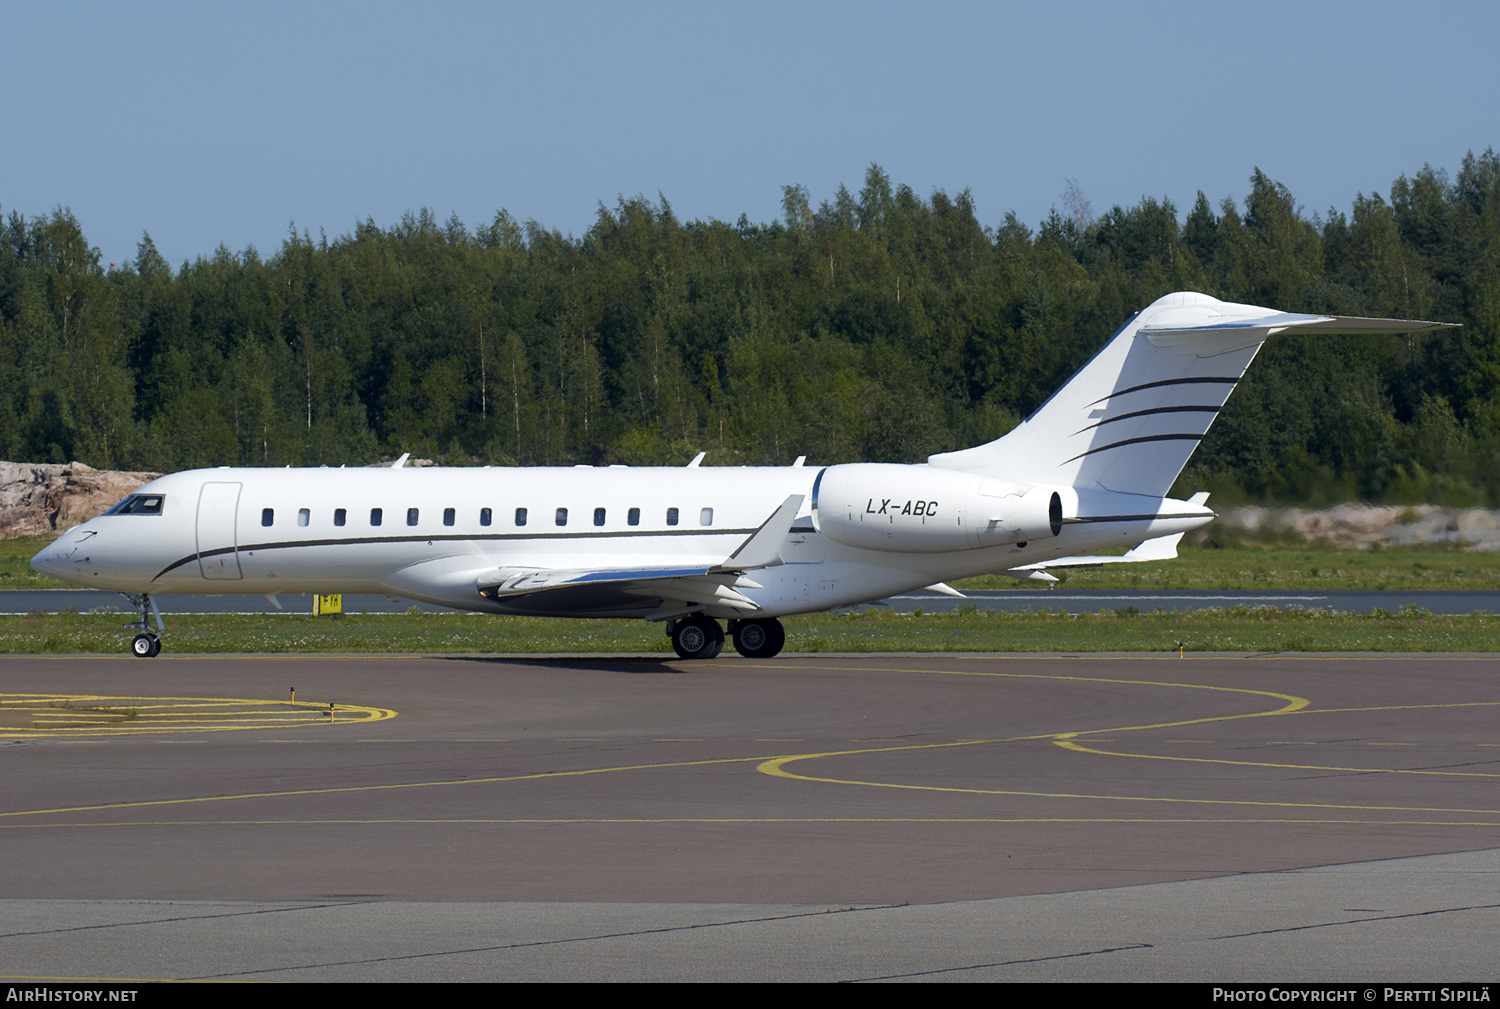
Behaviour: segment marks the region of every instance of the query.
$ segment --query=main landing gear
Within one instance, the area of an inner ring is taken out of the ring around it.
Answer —
[[[749,658],[772,658],[781,651],[785,642],[785,633],[780,621],[772,617],[763,619],[733,620],[729,621],[729,630],[733,637],[735,649],[743,656]]]
[[[669,623],[667,630],[676,653],[683,659],[709,659],[717,656],[725,644],[725,633],[716,621],[702,614],[694,614]],[[747,620],[731,620],[728,624],[734,647],[741,655],[751,658],[769,658],[779,653],[785,642],[785,633],[779,621],[773,618]]]
[[[693,614],[687,617],[669,623],[667,628],[675,651],[682,659],[711,659],[719,654],[725,642],[725,635],[717,622],[701,614]]]
[[[163,622],[154,602],[149,594],[136,594],[124,593],[137,612],[138,618],[136,622],[123,625],[128,629],[139,631],[130,644],[130,653],[137,657],[156,657],[163,649],[159,638],[164,632]],[[152,631],[147,622],[148,613],[155,617],[156,631]]]

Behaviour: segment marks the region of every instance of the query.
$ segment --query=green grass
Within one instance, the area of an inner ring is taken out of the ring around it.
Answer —
[[[25,590],[51,588],[76,588],[67,584],[39,573],[30,567],[30,559],[56,537],[17,537],[10,539],[0,539],[0,590]]]
[[[957,651],[1074,652],[1111,651],[1171,652],[1183,640],[1187,651],[1500,651],[1500,615],[1436,616],[1421,610],[1362,615],[1267,607],[1140,613],[1132,607],[1083,614],[983,612],[967,607],[951,613],[899,614],[877,610],[786,619],[789,652]],[[170,653],[281,652],[557,653],[672,654],[662,626],[638,621],[568,620],[453,614],[410,613],[317,618],[301,614],[169,616],[166,648]],[[123,653],[130,637],[119,614],[65,614],[0,617],[0,653]]]

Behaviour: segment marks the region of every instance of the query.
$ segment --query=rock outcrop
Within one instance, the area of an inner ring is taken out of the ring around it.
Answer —
[[[1448,508],[1431,505],[1405,506],[1378,506],[1346,504],[1323,510],[1291,508],[1240,507],[1224,509],[1219,519],[1198,534],[1199,538],[1214,535],[1230,540],[1300,543],[1359,549],[1415,545],[1452,546],[1485,551],[1500,551],[1500,511],[1475,508],[1470,509]]]
[[[156,473],[101,471],[75,461],[67,464],[36,464],[0,462],[0,538],[54,535],[98,515],[140,486],[161,475]]]

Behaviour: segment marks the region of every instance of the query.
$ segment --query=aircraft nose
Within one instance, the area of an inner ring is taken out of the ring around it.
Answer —
[[[62,541],[60,540],[46,546],[33,557],[30,562],[33,569],[40,573],[55,576],[64,563],[60,549]]]
[[[66,580],[74,567],[73,559],[80,545],[80,539],[78,531],[72,531],[63,535],[37,553],[30,562],[33,569],[43,574]]]

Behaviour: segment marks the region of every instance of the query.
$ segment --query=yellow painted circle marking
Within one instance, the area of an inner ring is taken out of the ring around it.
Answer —
[[[331,720],[327,702],[254,699],[71,694],[0,694],[0,738],[72,737],[156,733],[189,733],[325,725],[365,724],[395,717],[395,710],[358,705],[335,704]]]
[[[1073,752],[1105,756],[1268,767],[1287,769],[1376,773],[1455,775],[1449,771],[1425,771],[1382,768],[1338,768],[1127,753],[1094,749],[1074,742],[1079,736],[1097,737],[1103,734],[1165,729],[1254,718],[1316,715],[1308,699],[1276,692],[1214,685],[1111,678],[1010,673],[973,670],[896,670],[924,674],[1068,681],[1188,689],[1263,698],[1283,702],[1278,708],[1169,721],[1086,730],[1051,732],[1005,738],[864,748],[785,755],[763,761],[756,770],[771,776],[810,782],[900,790],[1120,802],[1348,810],[1364,812],[1446,813],[1500,817],[1500,810],[1439,807],[1256,800],[1224,798],[1178,798],[1147,795],[1138,796],[953,787],[819,776],[790,770],[787,766],[796,762],[904,751],[933,750],[954,747],[1046,740]],[[1395,705],[1366,709],[1327,709],[1331,711],[1398,710],[1428,705]],[[1463,777],[1495,777],[1489,774],[1471,772],[1458,774]]]

